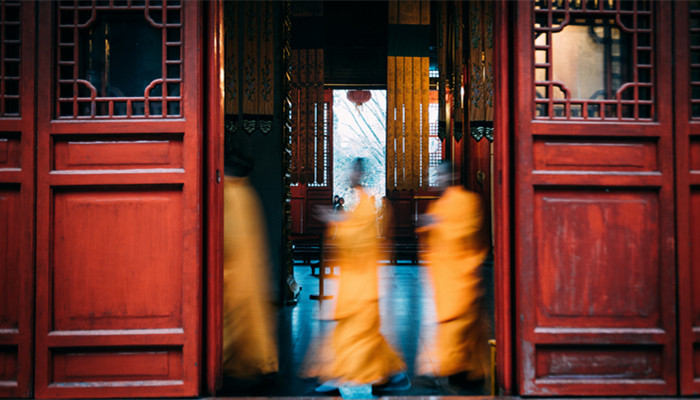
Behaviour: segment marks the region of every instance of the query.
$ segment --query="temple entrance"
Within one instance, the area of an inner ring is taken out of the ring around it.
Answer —
[[[333,94],[333,152],[333,195],[343,199],[344,207],[351,207],[355,205],[356,201],[349,186],[349,177],[353,160],[359,156],[366,160],[368,169],[365,186],[369,194],[375,198],[376,206],[380,207],[382,198],[386,193],[386,90],[350,90],[334,89]]]

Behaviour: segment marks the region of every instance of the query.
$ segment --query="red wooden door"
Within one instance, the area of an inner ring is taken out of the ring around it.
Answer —
[[[519,389],[522,395],[671,395],[677,393],[675,257],[674,240],[674,177],[671,60],[671,3],[640,1],[542,1],[517,3],[515,116],[516,226],[516,346]]]
[[[199,393],[200,370],[201,294],[202,123],[201,116],[201,2],[178,1],[42,2],[39,6],[37,176],[35,394],[38,398],[193,396]]]
[[[0,397],[27,397],[31,395],[32,353],[33,264],[34,188],[34,49],[33,32],[35,13],[34,3],[2,0],[0,4]]]
[[[677,2],[675,5],[675,86],[674,91],[676,95],[675,108],[677,211],[678,218],[677,222],[678,258],[679,324],[680,388],[683,395],[700,395],[700,290],[700,243],[700,6],[695,2]]]

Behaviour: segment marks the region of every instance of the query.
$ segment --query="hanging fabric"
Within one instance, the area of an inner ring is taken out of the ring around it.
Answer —
[[[438,15],[437,16],[438,21],[437,28],[438,66],[439,75],[438,80],[438,135],[439,139],[444,141],[448,136],[447,123],[448,119],[447,104],[447,49],[447,1],[439,1],[437,4]]]
[[[323,175],[325,147],[324,99],[323,48],[316,49],[292,49],[292,61],[291,65],[292,75],[291,85],[292,99],[292,157],[294,161],[292,168],[292,181],[302,183],[323,183]]]
[[[324,35],[323,2],[293,2],[291,23],[296,29],[291,41],[290,89],[292,122],[291,131],[291,182],[303,184],[324,184],[324,164],[327,142],[325,101],[324,94]]]
[[[453,93],[451,105],[453,120],[453,126],[452,133],[456,142],[460,141],[464,134],[463,121],[463,116],[464,112],[463,105],[463,44],[463,4],[461,0],[458,0],[450,3],[448,36],[450,39],[448,47],[449,51],[448,56],[451,67],[449,71],[449,87]]]
[[[441,140],[452,137],[458,142],[464,135],[463,119],[465,111],[464,107],[463,90],[465,83],[464,50],[463,0],[443,0],[436,3],[437,18],[438,22],[437,31],[437,53],[439,75],[438,82],[439,107],[438,126],[438,135]]]
[[[243,1],[239,2],[224,2],[225,19],[234,23],[225,23],[225,95],[226,127],[228,132],[232,133],[243,129],[248,135],[258,132],[266,135],[271,131],[274,109],[274,36],[276,27],[274,23],[273,6],[272,2],[256,2]]]
[[[428,118],[429,98],[429,58],[430,22],[430,2],[426,0],[410,0],[404,1],[390,0],[389,5],[387,91],[387,176],[386,185],[388,190],[406,190],[428,188],[428,146],[429,124]]]
[[[468,114],[470,134],[477,142],[486,136],[489,141],[493,141],[493,5],[491,1],[478,0],[469,2],[468,10],[469,16],[469,58],[468,62],[469,100]]]

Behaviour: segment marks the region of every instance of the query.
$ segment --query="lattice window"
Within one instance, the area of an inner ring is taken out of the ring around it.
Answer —
[[[534,7],[535,112],[536,119],[591,120],[618,121],[623,120],[652,120],[655,114],[654,103],[654,49],[652,37],[654,20],[650,1],[588,0],[536,0]]]
[[[56,116],[61,119],[72,118],[88,119],[103,118],[150,118],[181,117],[183,17],[181,0],[106,0],[80,1],[60,1],[56,7],[57,33],[57,51]]]
[[[692,120],[700,120],[700,2],[694,1],[690,1],[690,8],[689,22],[690,32],[689,36],[690,52],[690,73]]]
[[[20,114],[19,102],[20,94],[20,72],[21,68],[20,57],[21,40],[20,29],[20,1],[1,0],[0,3],[0,117],[18,117]]]

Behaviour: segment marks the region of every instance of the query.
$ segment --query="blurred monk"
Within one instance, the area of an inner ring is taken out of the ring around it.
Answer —
[[[225,375],[241,379],[248,379],[278,372],[278,359],[271,301],[268,289],[269,262],[263,217],[258,196],[247,178],[253,163],[239,156],[232,156],[226,160],[224,184],[224,301],[223,363]]]
[[[358,202],[354,209],[345,213],[319,212],[319,218],[329,222],[328,230],[335,230],[334,244],[338,250],[340,272],[336,306],[334,318],[337,322],[335,329],[326,340],[321,350],[307,367],[306,374],[318,378],[324,383],[315,389],[317,393],[340,395],[338,387],[345,385],[359,385],[372,384],[373,392],[404,390],[410,387],[408,376],[404,373],[405,363],[380,332],[378,280],[378,242],[376,222],[376,207],[373,198],[365,192],[360,184],[364,171],[364,159],[354,160],[350,183],[356,191]]]
[[[450,382],[462,385],[483,384],[488,368],[488,320],[482,301],[484,290],[482,285],[481,266],[487,255],[489,247],[483,234],[483,214],[480,195],[465,190],[460,186],[450,186],[452,177],[451,166],[447,161],[439,166],[438,182],[443,193],[440,198],[430,205],[426,215],[421,216],[420,226],[417,230],[428,245],[425,259],[433,288],[437,320],[437,336],[431,356],[438,377],[450,377]]]

